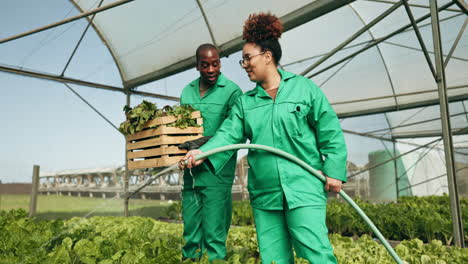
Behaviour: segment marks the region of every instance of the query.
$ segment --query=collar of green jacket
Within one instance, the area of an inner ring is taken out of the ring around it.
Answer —
[[[225,87],[227,84],[227,80],[223,73],[220,73],[220,74],[215,85],[217,87]],[[190,85],[195,87],[199,87],[199,83],[200,77],[196,78],[198,79],[193,80],[190,84]]]
[[[283,69],[278,69],[278,71],[281,77],[280,88],[284,85],[284,83],[288,81],[288,80],[297,76],[296,74],[287,71],[281,70]],[[252,96],[258,93],[260,93],[259,96],[265,96],[269,97],[269,96],[260,85],[261,84],[257,83],[256,87],[253,89],[245,93],[247,95]]]

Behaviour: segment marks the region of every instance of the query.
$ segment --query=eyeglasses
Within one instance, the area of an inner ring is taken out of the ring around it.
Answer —
[[[242,67],[247,66],[250,62],[251,58],[252,58],[258,55],[264,54],[266,52],[263,52],[253,55],[243,57],[243,59],[239,61],[240,66]]]

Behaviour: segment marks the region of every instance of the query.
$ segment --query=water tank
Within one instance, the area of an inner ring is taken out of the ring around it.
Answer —
[[[399,191],[398,196],[406,196],[411,195],[411,188],[407,188],[409,183],[405,168],[401,159],[399,158],[394,161],[391,161],[369,170],[369,188],[371,201],[381,202],[382,201],[395,201],[397,198],[397,183]],[[397,150],[395,156],[389,150],[379,150],[369,153],[369,162],[368,166],[372,167],[385,161],[392,159],[392,157],[400,155]],[[397,174],[394,172],[397,171]]]

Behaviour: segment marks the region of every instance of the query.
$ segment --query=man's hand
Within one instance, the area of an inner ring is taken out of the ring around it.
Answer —
[[[202,137],[195,140],[187,141],[182,144],[178,145],[179,150],[180,149],[184,149],[191,150],[198,149],[206,143],[212,136],[204,136],[206,137]]]
[[[327,191],[331,191],[336,193],[340,192],[342,184],[342,181],[326,176],[326,180],[325,189]]]
[[[186,153],[185,157],[181,159],[181,160],[179,163],[179,168],[184,170],[185,166],[188,168],[192,168],[197,166],[203,163],[206,158],[201,159],[196,161],[195,158],[195,156],[202,153],[202,151],[198,149],[193,149],[195,150],[190,150],[190,151]],[[185,164],[185,161],[187,161],[187,164]]]

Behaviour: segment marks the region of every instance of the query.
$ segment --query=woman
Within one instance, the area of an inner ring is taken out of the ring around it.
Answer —
[[[190,151],[185,157],[189,168],[199,165],[203,160],[195,161],[194,156],[210,149],[232,144],[242,143],[246,137],[254,144],[261,144],[277,148],[292,154],[303,160],[326,175],[327,181],[325,185],[318,179],[294,163],[264,151],[249,150],[248,161],[250,166],[248,187],[255,220],[259,248],[263,263],[294,263],[293,247],[299,257],[305,258],[312,263],[337,263],[327,235],[328,231],[325,224],[327,191],[338,192],[346,178],[346,165],[347,153],[343,135],[337,117],[323,93],[311,80],[277,68],[281,57],[281,47],[278,40],[282,33],[282,24],[276,16],[261,13],[250,15],[244,26],[243,38],[247,41],[243,47],[243,58],[240,63],[247,73],[250,80],[257,84],[255,88],[241,96],[233,108],[229,118],[225,120],[212,139],[199,149]],[[214,158],[208,158],[216,171],[222,168],[230,154],[226,154],[224,161],[219,155]]]

